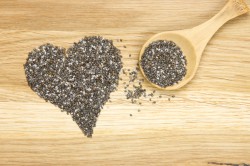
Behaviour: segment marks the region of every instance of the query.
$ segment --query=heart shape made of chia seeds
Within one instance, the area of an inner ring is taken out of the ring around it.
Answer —
[[[122,68],[120,50],[116,48],[111,40],[108,40],[98,36],[91,36],[83,39],[76,43],[66,51],[66,49],[48,44],[43,45],[29,53],[27,60],[24,66],[27,81],[32,90],[36,92],[40,97],[59,107],[63,111],[65,111],[72,116],[73,120],[77,123],[80,128],[87,137],[91,137],[98,117],[103,105],[107,102],[110,97],[111,92],[115,91],[119,81],[119,73]]]

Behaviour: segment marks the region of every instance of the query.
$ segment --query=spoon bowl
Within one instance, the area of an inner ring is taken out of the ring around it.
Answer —
[[[139,61],[141,61],[142,56],[146,48],[150,43],[160,40],[166,40],[172,41],[178,45],[181,49],[184,55],[187,55],[186,57],[187,63],[187,69],[188,69],[186,74],[182,81],[179,82],[179,83],[172,86],[166,87],[168,88],[163,88],[155,84],[150,82],[152,85],[160,89],[174,90],[180,88],[189,82],[193,77],[195,73],[196,68],[198,65],[197,55],[196,54],[195,49],[192,43],[184,36],[176,32],[162,32],[164,33],[160,33],[154,36],[149,40],[145,43],[141,50]],[[143,70],[141,64],[140,66],[140,70],[141,70],[144,77],[149,81]]]
[[[140,52],[139,59],[139,66],[142,73],[145,78],[154,86],[160,89],[169,90],[176,90],[184,86],[193,79],[198,68],[202,54],[205,48],[209,41],[219,28],[223,25],[228,21],[236,17],[246,13],[250,10],[249,9],[244,1],[245,0],[229,0],[228,2],[220,12],[212,18],[206,22],[198,26],[191,29],[182,30],[176,31],[163,32],[155,35],[148,40],[143,46]],[[187,72],[184,78],[176,84],[172,86],[169,86],[164,88],[157,85],[151,82],[146,76],[140,63],[145,50],[152,42],[158,41],[159,40],[163,40],[172,41],[178,45],[181,49],[186,58],[187,62]]]

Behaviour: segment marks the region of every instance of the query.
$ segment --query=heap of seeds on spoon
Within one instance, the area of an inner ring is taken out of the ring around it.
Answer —
[[[166,87],[175,85],[185,77],[187,70],[186,68],[187,62],[186,58],[183,53],[180,47],[178,46],[173,42],[171,41],[159,40],[150,44],[145,50],[143,54],[141,59],[140,64],[145,74],[145,75],[149,81],[163,88],[167,88]]]

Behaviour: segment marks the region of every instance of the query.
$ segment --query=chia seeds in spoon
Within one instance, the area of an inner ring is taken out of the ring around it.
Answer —
[[[165,88],[169,86],[172,86],[176,84],[184,78],[187,72],[186,65],[187,65],[187,61],[180,47],[178,46],[173,42],[171,41],[159,40],[150,44],[145,50],[142,56],[140,63],[141,66],[147,79],[153,83],[163,88]]]
[[[63,48],[58,47],[51,44],[47,44],[43,45],[29,53],[27,60],[24,66],[26,76],[28,83],[32,90],[36,92],[39,96],[57,106],[63,111],[65,111],[72,116],[73,120],[75,121],[86,136],[91,137],[93,133],[93,127],[95,127],[97,119],[104,104],[109,100],[111,92],[115,91],[119,80],[119,73],[122,68],[122,65],[120,51],[114,46],[112,41],[101,37],[93,36],[91,37],[86,37],[73,45],[67,51]]]

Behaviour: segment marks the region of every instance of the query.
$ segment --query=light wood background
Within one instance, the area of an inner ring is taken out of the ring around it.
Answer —
[[[143,106],[132,105],[125,97],[121,83],[117,91],[111,95],[112,103],[108,103],[103,110],[99,119],[92,139],[86,138],[70,117],[51,104],[38,97],[27,85],[23,68],[28,52],[42,44],[50,42],[56,45],[67,47],[87,35],[100,35],[113,40],[115,45],[122,51],[124,67],[134,69],[140,49],[144,42],[154,34],[164,31],[191,28],[209,19],[224,6],[227,0],[173,0],[98,0],[62,0],[58,1],[40,0],[0,0],[0,165],[95,165],[100,166],[135,165],[190,166],[214,165],[208,162],[229,163],[239,164],[243,163],[250,164],[250,15],[244,15],[226,24],[212,39],[205,51],[197,75],[193,81],[180,90],[171,92],[163,91],[156,91],[157,95],[162,94],[163,98],[157,100],[157,104],[153,105],[146,100]],[[149,91],[155,90],[146,82],[144,86]],[[173,94],[177,96],[168,102],[168,96]],[[117,42],[116,39],[123,39],[123,42]],[[123,80],[129,80],[123,74]],[[139,107],[142,112],[137,112]],[[250,6],[250,0],[246,1]],[[133,55],[129,59],[129,54]]]

